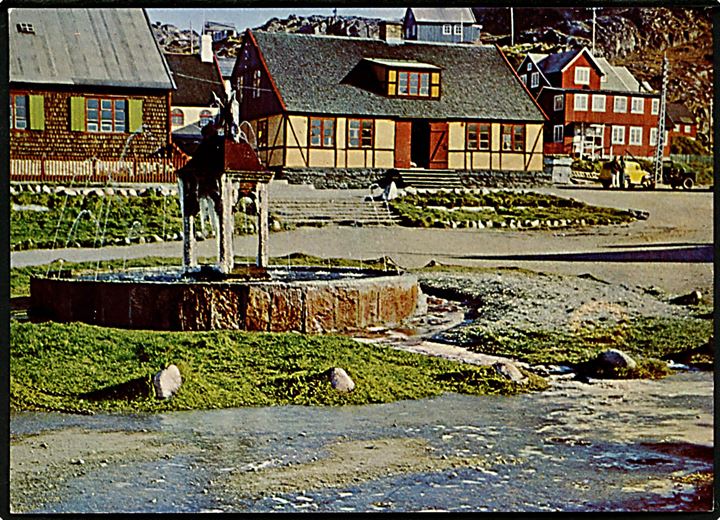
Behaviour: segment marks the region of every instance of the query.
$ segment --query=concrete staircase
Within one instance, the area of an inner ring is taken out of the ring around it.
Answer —
[[[285,199],[270,199],[270,214],[276,216],[280,222],[297,226],[330,224],[354,226],[385,226],[399,224],[399,217],[393,214],[389,208],[384,202],[374,201],[365,201],[359,197],[338,199],[320,198]]]
[[[464,188],[459,175],[455,170],[408,169],[400,169],[399,172],[405,185],[420,189],[441,189]]]

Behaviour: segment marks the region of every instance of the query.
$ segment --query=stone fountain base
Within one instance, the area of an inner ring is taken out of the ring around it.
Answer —
[[[397,325],[415,313],[420,292],[416,277],[409,274],[392,274],[382,271],[341,268],[290,268],[270,267],[274,279],[267,281],[228,280],[220,281],[198,281],[181,277],[173,279],[156,272],[156,276],[113,277],[109,274],[98,277],[32,278],[31,283],[31,316],[63,322],[78,321],[96,325],[138,329],[194,331],[220,329],[232,329],[254,331],[295,331],[305,333],[341,332],[357,330],[369,327]],[[277,272],[285,273],[288,277],[276,276]]]

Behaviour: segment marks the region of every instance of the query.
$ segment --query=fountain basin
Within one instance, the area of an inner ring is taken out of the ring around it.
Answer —
[[[78,321],[96,325],[135,329],[192,331],[222,329],[257,331],[295,331],[305,333],[346,332],[368,327],[397,325],[415,313],[420,292],[416,277],[411,274],[352,268],[298,267],[271,266],[268,270],[270,280],[247,280],[197,281],[184,277],[180,271],[173,272],[166,269],[146,269],[86,276],[31,279],[31,316],[61,322]]]

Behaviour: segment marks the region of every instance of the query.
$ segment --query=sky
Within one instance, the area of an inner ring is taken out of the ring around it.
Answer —
[[[181,29],[188,29],[191,23],[194,30],[199,31],[205,20],[228,23],[234,23],[238,31],[242,31],[247,28],[254,28],[264,24],[268,20],[274,17],[279,18],[286,18],[291,14],[303,16],[309,16],[313,14],[328,15],[333,15],[333,8],[315,7],[317,8],[257,8],[223,9],[155,9],[151,8],[147,9],[151,22],[157,21],[174,25]],[[342,16],[359,16],[371,18],[394,19],[400,20],[404,15],[406,8],[348,8],[337,8],[337,15]]]

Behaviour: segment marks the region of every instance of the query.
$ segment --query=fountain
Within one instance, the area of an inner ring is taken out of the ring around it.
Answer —
[[[341,332],[399,324],[415,312],[420,291],[415,276],[406,273],[368,269],[312,266],[270,266],[268,253],[269,219],[267,188],[273,174],[263,167],[251,145],[233,119],[234,92],[229,94],[222,104],[219,119],[224,125],[222,137],[213,124],[204,127],[204,139],[193,158],[177,172],[181,182],[181,204],[183,215],[183,267],[129,269],[117,272],[72,275],[65,270],[57,275],[31,278],[31,316],[63,322],[80,321],[96,325],[155,330],[195,330],[234,329],[256,331],[295,331],[305,333]],[[232,242],[234,222],[233,210],[234,192],[241,198],[253,195],[257,212],[258,247],[256,265],[235,265]],[[210,197],[218,218],[218,261],[216,265],[197,265],[194,220],[198,214],[200,197]]]

